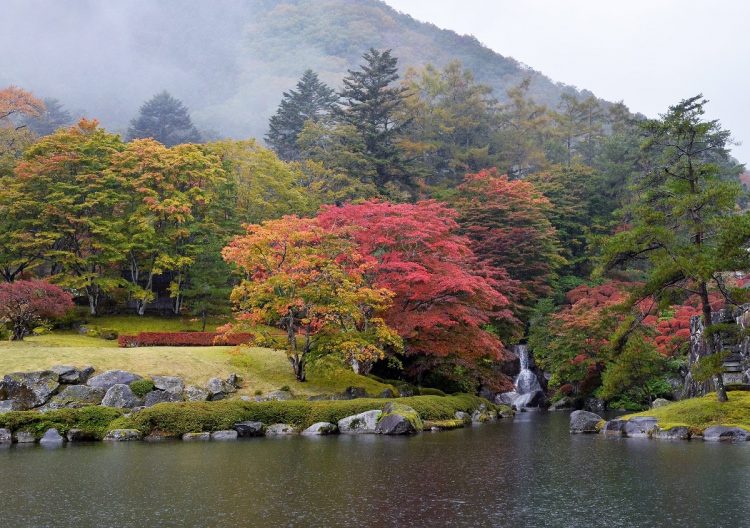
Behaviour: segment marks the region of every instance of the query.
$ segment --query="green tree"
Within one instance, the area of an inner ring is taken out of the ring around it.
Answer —
[[[51,134],[60,128],[72,125],[74,121],[73,117],[70,112],[65,109],[59,100],[52,98],[44,98],[44,110],[37,116],[25,116],[21,123],[37,136],[45,136]]]
[[[138,116],[132,120],[127,133],[127,141],[142,138],[151,138],[169,147],[185,143],[196,143],[201,141],[200,133],[193,124],[187,109],[181,101],[170,95],[167,91],[163,91],[144,103],[141,107]]]
[[[297,142],[300,134],[307,121],[317,122],[329,115],[338,99],[335,91],[320,80],[316,72],[308,69],[303,74],[295,89],[284,93],[278,109],[269,122],[269,131],[266,136],[267,142],[280,158],[287,161],[300,159],[301,153]]]
[[[739,184],[722,178],[722,166],[729,158],[728,147],[730,132],[722,128],[718,121],[703,119],[705,100],[699,95],[678,103],[659,119],[649,120],[642,125],[647,138],[643,145],[652,163],[636,183],[638,195],[630,209],[630,228],[615,235],[608,242],[602,264],[604,270],[646,261],[646,281],[637,298],[652,295],[658,300],[676,292],[695,292],[700,296],[702,313],[706,325],[710,330],[713,311],[709,297],[709,289],[714,288],[731,298],[733,292],[726,288],[721,274],[725,271],[747,269],[750,263],[747,247],[750,240],[750,212],[738,213],[737,201],[742,191]],[[727,401],[722,375],[718,373],[715,377],[718,401]],[[713,339],[705,339],[707,355],[716,353]]]

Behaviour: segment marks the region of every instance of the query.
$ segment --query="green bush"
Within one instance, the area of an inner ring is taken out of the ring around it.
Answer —
[[[147,394],[155,389],[155,386],[152,380],[148,379],[143,379],[132,382],[130,385],[130,388],[135,395],[142,398]]]
[[[426,387],[424,388],[419,388],[419,395],[426,396],[447,396],[445,395],[447,394],[439,389]]]
[[[124,410],[99,406],[90,406],[77,409],[62,409],[41,413],[37,411],[18,411],[0,414],[0,428],[7,428],[13,431],[25,431],[32,432],[39,439],[47,429],[54,428],[64,435],[72,428],[78,428],[95,437],[101,439],[104,435],[109,425],[123,414]]]

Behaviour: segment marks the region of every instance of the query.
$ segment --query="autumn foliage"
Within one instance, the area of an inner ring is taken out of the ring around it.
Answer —
[[[171,346],[234,346],[249,343],[252,339],[254,335],[247,333],[190,332],[141,332],[135,335],[119,335],[117,344],[121,347]]]
[[[30,333],[33,327],[45,319],[50,318],[60,317],[73,308],[72,296],[59,287],[42,280],[20,280],[13,282],[0,283],[0,321],[12,325],[13,340],[21,340]]]

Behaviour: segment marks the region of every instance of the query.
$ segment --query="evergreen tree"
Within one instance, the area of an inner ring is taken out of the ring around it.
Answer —
[[[142,138],[152,138],[168,147],[185,143],[196,143],[201,141],[200,134],[192,122],[187,109],[182,102],[172,96],[165,91],[156,95],[141,106],[139,116],[132,121],[127,133],[127,141]]]
[[[396,184],[397,187],[410,186],[409,176],[405,170],[402,151],[398,143],[408,122],[400,118],[404,106],[406,87],[392,85],[398,78],[397,59],[391,55],[391,50],[379,51],[372,48],[363,55],[365,62],[358,71],[350,70],[343,81],[344,87],[340,94],[343,101],[336,114],[342,123],[353,126],[360,138],[363,150],[362,154],[373,168],[375,175],[375,183],[381,190],[388,184]]]
[[[50,135],[58,129],[73,124],[73,118],[70,112],[63,107],[59,100],[47,97],[44,101],[44,109],[38,116],[25,116],[23,123],[27,128],[40,137]]]
[[[287,160],[297,160],[301,157],[297,141],[306,121],[317,122],[330,113],[338,99],[335,91],[320,80],[316,72],[307,69],[294,89],[283,94],[281,102],[276,112],[269,122],[269,131],[266,137],[268,143],[281,159]]]

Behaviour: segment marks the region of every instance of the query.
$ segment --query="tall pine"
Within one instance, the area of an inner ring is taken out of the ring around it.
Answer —
[[[181,101],[170,95],[167,91],[163,91],[142,105],[138,117],[132,120],[127,133],[128,141],[140,138],[152,138],[164,145],[170,147],[180,144],[201,142],[201,135],[193,124],[187,109]]]
[[[309,69],[304,72],[295,89],[284,93],[280,104],[276,112],[269,122],[269,131],[266,136],[267,143],[277,154],[281,158],[288,161],[301,159],[300,151],[297,141],[306,121],[318,122],[324,117],[330,114],[338,98],[334,90],[321,81],[315,72]]]

